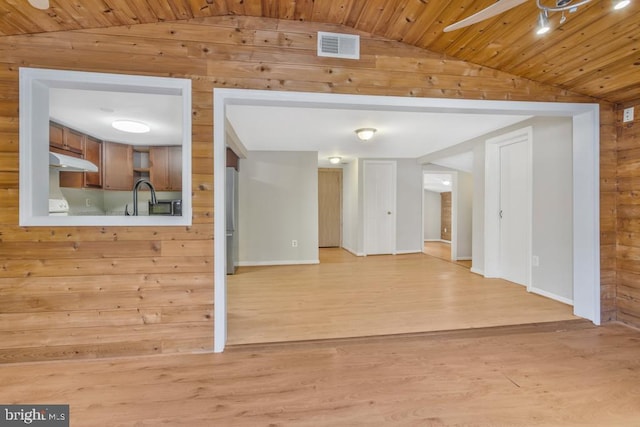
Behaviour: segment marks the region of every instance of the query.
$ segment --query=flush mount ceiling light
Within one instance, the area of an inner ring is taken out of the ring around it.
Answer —
[[[330,163],[333,164],[339,164],[341,161],[341,157],[335,156],[334,157],[330,157],[328,158]]]
[[[150,126],[144,123],[136,121],[128,120],[116,120],[112,122],[112,127],[116,129],[124,132],[133,133],[148,133],[150,130]]]
[[[358,138],[362,141],[367,141],[371,139],[377,131],[377,129],[373,128],[362,128],[355,130],[355,132]]]
[[[28,0],[28,3],[33,7],[39,9],[45,10],[49,8],[49,0]]]

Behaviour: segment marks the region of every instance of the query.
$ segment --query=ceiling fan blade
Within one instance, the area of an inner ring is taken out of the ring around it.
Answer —
[[[49,8],[49,0],[28,0],[28,3],[35,8],[44,10]]]
[[[493,17],[517,6],[529,0],[500,0],[492,5],[466,18],[448,26],[442,31],[449,32],[457,30]]]

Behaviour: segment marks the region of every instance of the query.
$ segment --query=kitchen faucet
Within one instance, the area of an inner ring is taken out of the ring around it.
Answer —
[[[150,190],[151,196],[150,204],[153,205],[157,204],[157,200],[155,190],[153,186],[150,181],[144,178],[140,178],[135,184],[133,188],[133,216],[138,216],[138,192],[139,188],[142,184],[146,184]],[[129,215],[127,206],[125,208],[125,215]]]

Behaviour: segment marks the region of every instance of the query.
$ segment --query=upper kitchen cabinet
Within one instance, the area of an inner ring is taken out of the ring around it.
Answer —
[[[104,178],[103,188],[107,190],[126,190],[131,191],[134,184],[134,179],[133,146],[127,144],[123,144],[111,142],[104,142],[104,160],[103,164]]]
[[[98,167],[98,172],[87,172],[81,173],[60,171],[59,180],[60,186],[66,188],[102,188],[102,141],[78,131],[54,122],[49,122],[49,140],[50,144],[49,149],[54,152],[86,160]]]
[[[178,146],[155,146],[150,148],[149,154],[150,158],[150,170],[149,168],[150,179],[156,190],[165,191],[182,191],[182,147]]]
[[[88,188],[102,188],[102,163],[103,165],[102,156],[102,141],[92,137],[87,136],[85,140],[84,153],[84,158],[89,161],[98,166],[99,170],[98,172],[84,172],[84,186]]]
[[[64,154],[68,154],[73,156],[73,154],[82,155],[84,144],[84,135],[80,132],[74,130],[54,122],[49,122],[50,146],[54,149],[63,150]]]

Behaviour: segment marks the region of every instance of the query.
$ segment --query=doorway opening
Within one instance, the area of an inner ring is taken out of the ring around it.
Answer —
[[[456,172],[435,171],[423,171],[423,178],[423,253],[451,261],[457,261],[457,187]]]
[[[462,112],[491,115],[511,113],[533,116],[540,115],[562,117],[570,117],[574,127],[572,156],[574,181],[573,196],[573,247],[580,249],[573,252],[574,314],[587,318],[597,324],[600,320],[599,275],[598,194],[598,106],[590,104],[572,104],[505,101],[481,101],[348,95],[318,94],[225,89],[214,89],[214,174],[215,184],[214,213],[217,220],[215,224],[215,236],[214,297],[215,301],[214,338],[214,352],[223,351],[226,341],[227,292],[224,271],[225,261],[224,186],[225,112],[227,106],[240,104],[263,105],[289,105],[298,108],[320,108],[327,109],[351,107],[373,110],[385,108],[400,112],[420,111],[429,112]],[[580,217],[576,219],[576,212],[580,212]]]

